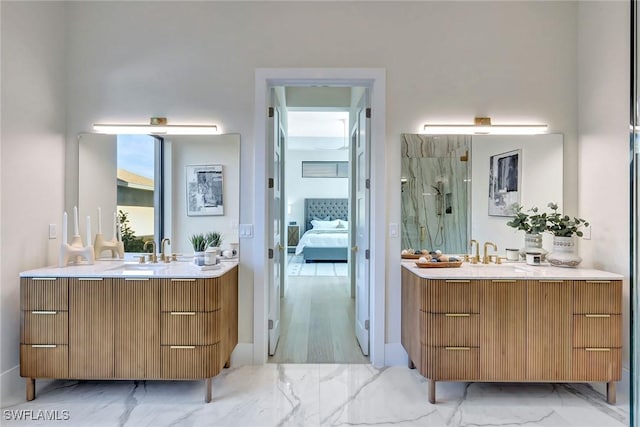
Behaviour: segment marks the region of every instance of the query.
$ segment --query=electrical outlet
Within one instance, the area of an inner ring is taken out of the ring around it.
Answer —
[[[56,224],[49,224],[48,238],[51,240],[56,239],[57,237],[57,229]]]
[[[397,223],[390,223],[389,226],[389,236],[392,238],[397,238],[399,235],[399,228]]]

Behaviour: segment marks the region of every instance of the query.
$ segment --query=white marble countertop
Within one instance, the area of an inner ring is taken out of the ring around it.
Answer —
[[[570,268],[556,267],[548,265],[532,266],[522,262],[504,263],[499,265],[493,264],[475,264],[464,263],[460,268],[418,268],[413,260],[402,260],[401,265],[421,278],[434,279],[534,279],[557,280],[622,280],[623,276],[619,274],[598,270],[582,268]]]
[[[72,265],[65,267],[50,266],[21,272],[19,277],[99,277],[124,278],[143,277],[166,278],[215,278],[223,275],[238,264],[238,259],[226,260],[222,259],[219,264],[221,268],[201,271],[189,261],[175,261],[168,263],[159,262],[155,264],[149,263],[142,264],[133,261],[111,260],[96,260],[93,265],[86,264]]]

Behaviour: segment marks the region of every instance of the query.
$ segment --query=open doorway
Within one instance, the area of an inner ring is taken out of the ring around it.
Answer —
[[[268,360],[275,363],[369,363],[358,345],[353,326],[355,322],[355,297],[352,293],[350,268],[349,173],[350,168],[349,147],[349,109],[339,107],[313,108],[290,107],[286,113],[287,133],[284,160],[284,208],[286,248],[284,283],[280,306],[280,338],[275,353]]]
[[[282,192],[285,247],[283,282],[280,304],[279,341],[268,361],[275,363],[369,363],[368,359],[358,343],[354,329],[356,305],[352,276],[354,258],[351,254],[351,236],[353,232],[350,212],[351,160],[349,131],[354,109],[340,103],[350,102],[352,87],[339,88],[315,88],[311,90],[304,88],[284,88],[288,106],[281,113],[286,124],[286,134],[282,157],[283,181]],[[333,93],[335,105],[319,107],[314,104],[330,99]]]
[[[259,68],[255,74],[255,200],[257,208],[255,212],[256,233],[253,253],[254,284],[253,331],[253,362],[259,364],[267,362],[273,337],[279,336],[271,331],[279,331],[279,318],[272,318],[272,299],[276,294],[273,288],[280,263],[278,255],[284,248],[284,222],[278,224],[273,216],[280,190],[274,191],[281,177],[274,175],[274,165],[278,160],[274,155],[275,125],[278,121],[274,119],[279,106],[273,104],[273,88],[286,86],[299,87],[364,87],[372,114],[367,114],[366,125],[354,130],[360,141],[368,141],[360,147],[367,147],[370,152],[381,153],[385,151],[385,70],[378,68],[356,68],[352,69],[328,68]],[[369,359],[374,366],[385,366],[385,276],[386,272],[385,241],[385,214],[386,198],[384,190],[386,175],[384,156],[363,156],[361,151],[360,160],[360,173],[357,177],[360,188],[367,188],[368,210],[359,212],[366,214],[369,223],[353,236],[352,247],[365,262],[360,264],[365,275],[360,275],[367,287],[362,294],[357,323],[367,331]],[[396,360],[394,349],[390,347],[390,360]],[[245,224],[245,229],[250,230],[251,224]],[[364,114],[358,114],[360,123]],[[367,242],[358,236],[366,236]],[[279,206],[283,211],[287,207]]]

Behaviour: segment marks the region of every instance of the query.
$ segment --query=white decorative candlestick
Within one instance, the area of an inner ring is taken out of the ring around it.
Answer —
[[[77,206],[74,206],[74,236],[79,235],[79,230],[78,213]]]
[[[67,222],[68,222],[66,210],[63,215],[62,230],[62,242],[63,244],[67,244],[68,243],[68,239]]]
[[[124,259],[124,245],[119,239],[117,219],[116,213],[114,211],[113,218],[113,232],[112,239],[108,241],[104,239],[104,237],[100,230],[98,234],[96,235],[94,243],[94,250],[95,258],[98,259],[104,251],[111,251],[111,258]],[[99,221],[101,216],[100,209],[98,207],[99,217]]]
[[[74,235],[70,244],[67,243],[67,216],[65,211],[63,218],[63,241],[61,244],[59,256],[59,267],[67,266],[70,262],[77,264],[81,262],[84,258],[87,262],[87,264],[93,264],[95,260],[93,246],[90,245],[90,236],[91,232],[90,223],[90,216],[87,217],[87,246],[83,246],[82,238],[79,234],[78,216],[77,207],[74,207]]]

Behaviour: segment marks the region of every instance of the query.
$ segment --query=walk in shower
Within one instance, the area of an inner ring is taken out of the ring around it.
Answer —
[[[466,254],[469,240],[470,214],[470,154],[471,135],[437,135],[401,134],[401,159],[402,249],[416,249],[439,250],[448,254]]]

